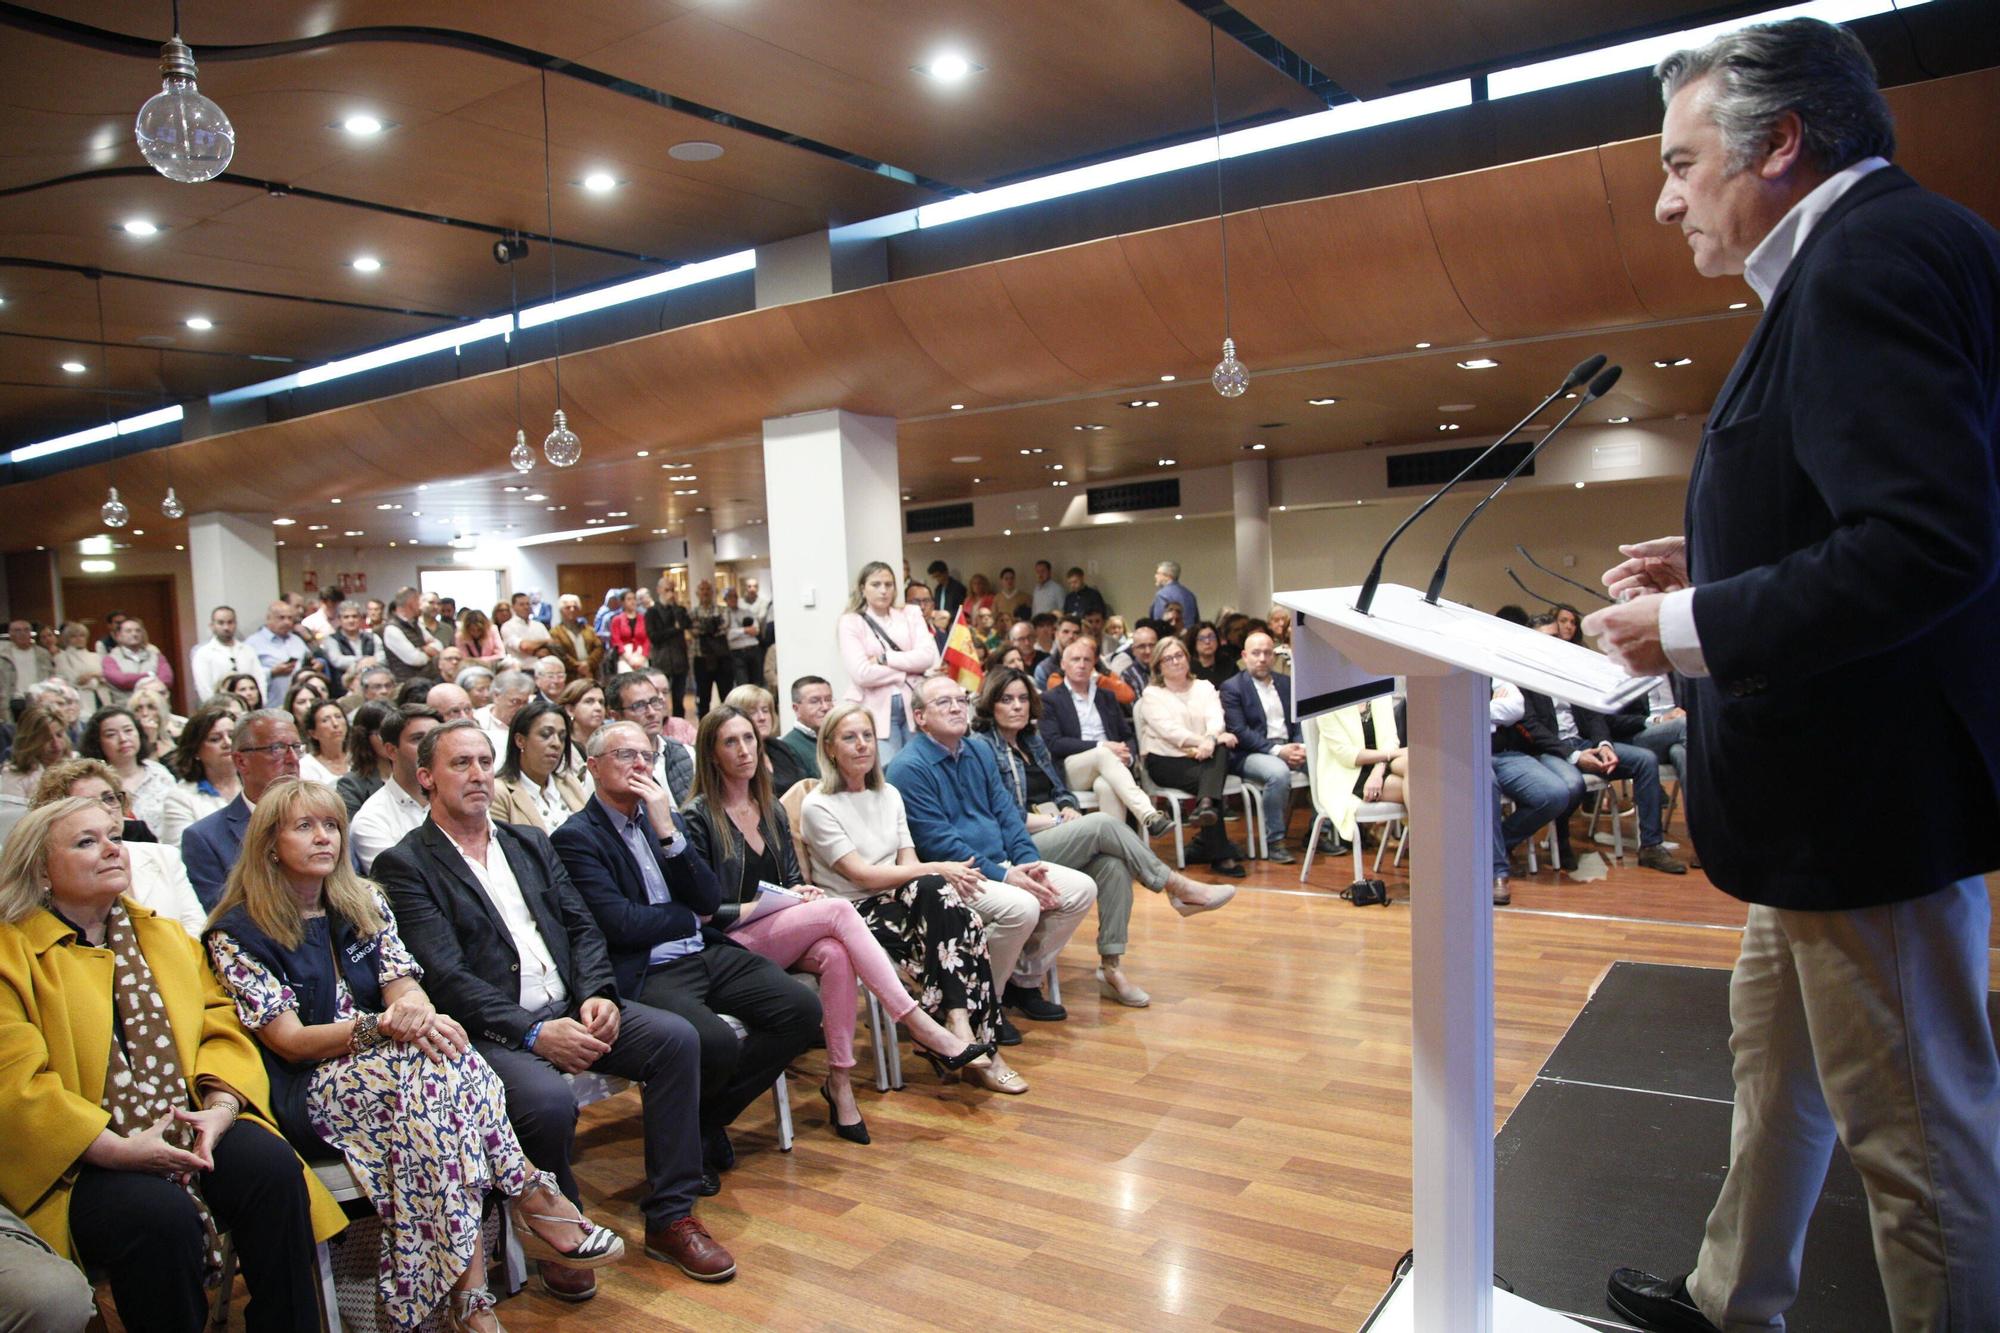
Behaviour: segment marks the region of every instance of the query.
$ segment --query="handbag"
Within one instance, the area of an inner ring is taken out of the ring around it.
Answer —
[[[1386,907],[1389,903],[1386,881],[1378,878],[1363,878],[1355,881],[1339,895],[1356,907],[1379,905]]]

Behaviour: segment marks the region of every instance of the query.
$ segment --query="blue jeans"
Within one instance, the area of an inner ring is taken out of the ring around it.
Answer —
[[[1630,743],[1651,752],[1661,765],[1672,765],[1683,777],[1686,771],[1686,718],[1677,718],[1649,726],[1632,737]]]
[[[1238,772],[1245,780],[1263,783],[1261,802],[1266,847],[1262,849],[1266,854],[1283,841],[1287,827],[1292,796],[1291,774],[1295,771],[1284,760],[1272,753],[1251,753],[1241,756]]]
[[[1569,761],[1551,756],[1538,756],[1516,751],[1503,751],[1492,755],[1493,773],[1500,789],[1515,804],[1515,810],[1500,823],[1503,847],[1509,851],[1539,828],[1552,823],[1560,824],[1582,801],[1585,789],[1582,775]]]
[[[1656,846],[1663,838],[1662,820],[1663,798],[1659,775],[1659,761],[1651,751],[1634,744],[1614,742],[1612,747],[1618,758],[1618,766],[1612,773],[1604,775],[1607,781],[1630,780],[1633,784],[1642,847]]]

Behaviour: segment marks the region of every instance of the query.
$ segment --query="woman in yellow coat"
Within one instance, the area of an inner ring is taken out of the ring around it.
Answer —
[[[156,915],[127,898],[131,875],[119,814],[94,799],[70,797],[33,810],[18,823],[0,854],[0,1144],[0,1198],[58,1253],[108,1275],[120,1320],[131,1333],[196,1333],[206,1318],[205,1284],[218,1272],[218,1231],[230,1231],[251,1294],[245,1322],[250,1330],[317,1330],[319,1315],[314,1244],[345,1226],[340,1210],[271,1125],[262,1059],[194,942],[177,922]]]
[[[1351,842],[1357,834],[1355,815],[1363,803],[1383,802],[1407,804],[1408,751],[1398,734],[1393,697],[1384,696],[1325,714],[1318,719],[1318,748],[1314,794],[1317,807],[1331,822],[1341,839]]]

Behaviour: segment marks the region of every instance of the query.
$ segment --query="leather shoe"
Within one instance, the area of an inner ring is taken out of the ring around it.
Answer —
[[[1670,1333],[1719,1333],[1718,1329],[1702,1314],[1689,1297],[1685,1276],[1671,1280],[1663,1279],[1634,1268],[1623,1267],[1613,1270],[1607,1284],[1607,1303],[1615,1312],[1642,1328]]]
[[[1008,1007],[1015,1009],[1031,1020],[1046,1022],[1064,1021],[1067,1017],[1067,1009],[1048,1000],[1040,990],[1020,986],[1010,982],[1005,987],[1003,993],[1003,1003]]]
[[[996,1044],[1000,1046],[1018,1046],[1022,1044],[1022,1033],[1002,1014],[998,1019],[998,1025],[996,1029]]]
[[[736,1264],[730,1253],[711,1236],[701,1222],[692,1216],[686,1216],[658,1229],[649,1225],[646,1232],[646,1251],[649,1257],[673,1264],[688,1276],[699,1282],[726,1282],[736,1274]]]
[[[1281,844],[1275,844],[1267,847],[1265,859],[1273,864],[1295,864],[1297,859],[1291,851]]]
[[[698,1194],[703,1197],[713,1197],[719,1194],[722,1188],[719,1170],[712,1165],[704,1164],[701,1169],[698,1187]]]
[[[1239,879],[1246,877],[1247,872],[1240,860],[1232,856],[1212,862],[1209,868],[1212,873]]]
[[[1201,829],[1211,827],[1217,824],[1221,817],[1215,800],[1211,798],[1202,798],[1197,801],[1193,812],[1187,822],[1192,828]]]
[[[541,1283],[548,1294],[564,1302],[577,1303],[589,1300],[597,1294],[596,1274],[591,1270],[575,1268],[543,1260],[538,1266]]]
[[[1644,847],[1639,851],[1638,861],[1641,866],[1658,872],[1673,875],[1683,875],[1687,873],[1687,865],[1669,853],[1663,846],[1656,844],[1651,846]]]
[[[731,1170],[736,1164],[736,1154],[725,1130],[717,1129],[708,1132],[704,1137],[703,1149],[705,1160],[721,1172]]]

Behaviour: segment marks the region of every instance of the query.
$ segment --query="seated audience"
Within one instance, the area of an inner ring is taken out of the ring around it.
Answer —
[[[356,673],[353,689],[341,696],[339,702],[350,717],[366,702],[392,702],[395,686],[394,674],[386,667],[378,664],[362,668]]]
[[[321,699],[303,710],[305,726],[302,734],[307,750],[301,761],[301,778],[333,786],[348,772],[349,762],[346,744],[349,725],[346,714],[337,700]]]
[[[229,694],[238,699],[247,711],[255,711],[264,708],[264,685],[256,674],[245,672],[226,674],[217,685],[217,692]]]
[[[480,708],[487,705],[476,703],[474,694],[458,684],[444,682],[428,686],[420,701],[435,710],[444,721],[469,720],[477,722]],[[461,676],[471,680],[482,696],[489,693],[486,683],[492,678],[481,668],[469,668]]]
[[[118,628],[116,646],[107,651],[103,659],[99,692],[113,705],[127,704],[132,693],[140,684],[152,681],[170,689],[175,679],[172,666],[158,648],[149,642],[143,622],[135,617],[125,618]]]
[[[862,705],[850,701],[834,706],[820,723],[818,768],[824,775],[802,801],[800,842],[827,888],[851,902],[883,951],[918,988],[921,1009],[962,1041],[989,1049],[990,1056],[970,1059],[961,1073],[966,1083],[1009,1096],[1028,1092],[1028,1084],[997,1052],[1004,1020],[990,967],[984,928],[968,904],[983,876],[972,861],[919,862],[898,789],[884,781],[870,715]],[[946,1081],[953,1076],[944,1059],[932,1059],[934,1070]]]
[[[550,629],[549,652],[564,665],[570,683],[594,681],[598,678],[605,651],[604,645],[583,615],[581,600],[573,594],[562,594],[558,599],[558,622]]]
[[[697,1037],[682,1018],[621,997],[605,942],[546,837],[531,828],[491,821],[492,756],[485,734],[469,719],[431,728],[421,747],[418,772],[430,805],[428,818],[377,859],[374,877],[388,897],[405,944],[431,981],[434,1004],[460,1024],[506,1088],[508,1116],[532,1164],[552,1174],[573,1204],[580,1197],[572,1168],[578,1107],[564,1075],[592,1070],[641,1082],[645,1181],[640,1197],[647,1256],[672,1263],[697,1280],[722,1281],[734,1275],[735,1262],[691,1213],[702,1178],[696,1107],[701,1088]],[[596,1292],[593,1273],[556,1259],[540,1259],[543,1285],[563,1300],[585,1300]]]
[[[534,677],[525,672],[508,667],[494,676],[491,702],[482,708],[475,708],[473,717],[487,733],[494,746],[496,754],[504,754],[508,730],[515,716],[535,695]]]
[[[164,844],[126,840],[130,874],[129,898],[159,915],[178,922],[193,938],[199,938],[208,914],[193,890],[178,849]],[[110,766],[96,759],[67,759],[46,769],[31,800],[31,806],[43,806],[75,796],[93,800],[123,819],[129,818],[122,787]]]
[[[773,754],[774,789],[782,794],[791,788],[780,781],[780,769],[788,767],[776,752],[782,750],[789,754],[789,768],[796,771],[801,778],[817,782],[821,776],[818,747],[820,725],[834,705],[831,683],[821,677],[808,675],[797,678],[791,686],[791,699],[795,725],[792,729],[772,742]]]
[[[1068,789],[1093,791],[1100,810],[1121,820],[1127,812],[1152,837],[1169,832],[1173,822],[1139,786],[1131,770],[1137,756],[1137,740],[1128,721],[1108,689],[1100,689],[1097,641],[1081,634],[1065,647],[1060,658],[1060,672],[1037,703],[1033,713],[1041,720],[1035,731],[1059,765]]]
[[[456,676],[446,683],[452,684],[465,693],[474,711],[489,706],[492,700],[493,686],[496,673],[488,667],[475,663],[464,667]]]
[[[98,1314],[93,1288],[79,1267],[56,1253],[24,1219],[0,1203],[0,1306],[9,1312],[8,1333],[73,1333],[92,1325]]]
[[[1519,744],[1529,738],[1523,726],[1526,705],[1520,690],[1506,681],[1494,680],[1488,716],[1493,730],[1491,762],[1497,799],[1511,800],[1515,808],[1496,816],[1493,854],[1494,904],[1499,907],[1511,903],[1511,853],[1515,847],[1545,825],[1558,825],[1562,855],[1568,856],[1567,870],[1578,866],[1568,844],[1567,817],[1583,797],[1582,783],[1574,768],[1551,756],[1546,760]]]
[[[518,711],[510,725],[505,756],[497,774],[490,812],[496,821],[529,825],[548,835],[583,808],[589,794],[572,763],[573,753],[569,720],[559,707],[537,700]]]
[[[1225,728],[1239,739],[1231,753],[1231,770],[1243,778],[1262,784],[1262,809],[1266,859],[1288,865],[1296,859],[1285,846],[1293,792],[1292,777],[1305,771],[1306,759],[1301,726],[1292,716],[1291,680],[1275,673],[1275,642],[1269,632],[1253,631],[1245,640],[1242,654],[1243,670],[1225,682],[1220,690]]]
[[[296,777],[304,749],[290,716],[275,708],[248,713],[236,727],[230,756],[239,780],[238,794],[221,809],[195,820],[182,831],[180,846],[189,877],[203,905],[212,909],[221,898],[230,872],[238,859],[251,811],[265,789],[280,778]]]
[[[498,670],[505,659],[505,649],[499,634],[488,615],[475,607],[467,607],[459,613],[455,645],[462,653],[468,668],[475,665],[486,668],[490,672]]]
[[[720,906],[721,890],[707,863],[692,852],[669,795],[657,778],[653,741],[638,722],[609,722],[593,736],[589,763],[597,791],[584,810],[557,831],[552,840],[572,881],[604,935],[620,992],[685,1019],[698,1035],[701,1066],[699,1108],[702,1190],[713,1194],[736,1159],[725,1130],[812,1042],[822,1016],[814,995],[768,961],[701,925]],[[748,1030],[741,1039],[721,1017],[726,1012]]]
[[[567,672],[560,660],[551,655],[535,658],[532,673],[535,692],[533,697],[538,700],[553,704],[558,702],[567,683]]]
[[[1113,661],[1126,649],[1130,637],[1124,617],[1117,615],[1111,615],[1105,619],[1101,629],[1100,644],[1103,655]]]
[[[921,1054],[938,1060],[940,1069],[955,1072],[992,1051],[947,1030],[916,1006],[899,980],[893,964],[850,903],[803,881],[787,816],[772,795],[764,738],[737,705],[727,703],[704,717],[697,736],[695,793],[686,810],[686,831],[696,854],[714,871],[721,887],[721,903],[709,923],[727,932],[730,940],[784,968],[795,967],[821,977],[822,1026],[828,1055],[828,1078],[821,1090],[834,1132],[843,1139],[864,1144],[871,1141],[854,1100],[849,1071],[854,1067],[855,985],[858,977],[896,1021],[907,1024]],[[779,899],[785,910],[771,910],[760,891],[767,884],[793,891],[803,902]],[[738,686],[730,698],[738,696],[758,687]]]
[[[1236,747],[1236,737],[1225,728],[1220,699],[1213,685],[1192,675],[1190,652],[1180,638],[1165,638],[1155,650],[1150,684],[1139,700],[1134,719],[1143,759],[1153,783],[1193,793],[1197,801],[1188,822],[1198,831],[1186,850],[1188,860],[1206,860],[1214,872],[1242,878],[1240,850],[1223,834],[1221,799],[1228,776],[1229,752]]]
[[[1337,839],[1350,844],[1357,836],[1356,814],[1363,803],[1383,802],[1407,805],[1408,749],[1401,744],[1393,698],[1386,695],[1319,716],[1318,785],[1314,795],[1317,807],[1329,820]]]
[[[560,704],[570,718],[572,743],[580,755],[586,748],[589,738],[604,721],[606,714],[604,687],[594,680],[572,680],[562,693]]]
[[[208,1320],[207,1280],[220,1269],[219,1231],[229,1231],[250,1295],[247,1320],[254,1329],[317,1333],[321,1321],[314,1245],[346,1226],[339,1208],[269,1123],[267,1077],[253,1043],[227,1007],[214,1004],[214,982],[197,943],[176,923],[130,901],[131,871],[119,815],[97,800],[69,796],[28,812],[0,851],[0,1048],[8,1052],[0,1074],[0,1203],[27,1222],[53,1249],[108,1277],[120,1322],[135,1333],[200,1331]]]
[[[351,821],[360,808],[385,781],[393,764],[394,746],[381,739],[381,728],[390,716],[401,711],[387,701],[371,701],[358,708],[350,719],[347,744],[348,771],[334,784]]]
[[[1203,620],[1181,635],[1190,652],[1191,672],[1195,678],[1206,682],[1218,689],[1239,670],[1236,657],[1224,651],[1223,642],[1216,626]]]
[[[388,904],[375,886],[356,876],[347,858],[345,816],[337,796],[321,783],[288,779],[274,784],[253,815],[240,860],[205,939],[215,974],[234,999],[236,1015],[262,1046],[277,1126],[302,1153],[317,1158],[339,1153],[383,1220],[377,1282],[381,1308],[398,1328],[412,1328],[444,1306],[450,1328],[498,1333],[481,1237],[481,1210],[489,1192],[508,1197],[524,1249],[573,1268],[593,1268],[618,1259],[624,1246],[615,1233],[590,1223],[558,1191],[552,1176],[531,1166],[507,1121],[504,1089],[456,1019],[435,1010],[421,983],[423,971],[404,947]]]
[[[1002,1003],[1037,1021],[1061,1021],[1067,1010],[1040,994],[1048,971],[1094,901],[1095,885],[1082,872],[1043,862],[1005,785],[997,756],[988,741],[969,734],[970,702],[962,686],[948,676],[927,677],[916,694],[916,735],[888,766],[887,776],[900,792],[918,855],[929,861],[974,861],[983,879],[966,900],[985,925],[993,975],[1003,981]],[[1003,1022],[1001,1044],[1019,1037]]]
[[[233,757],[237,715],[227,704],[211,703],[198,708],[189,719],[167,764],[179,781],[162,802],[161,825],[153,830],[162,843],[179,847],[186,827],[228,805],[238,795],[240,784]]]
[[[415,704],[384,720],[378,733],[381,744],[391,755],[388,776],[379,788],[361,805],[352,823],[350,840],[356,868],[364,875],[370,875],[375,858],[424,823],[428,815],[426,792],[418,776],[420,748],[425,736],[447,722],[434,708]]]
[[[1054,627],[1054,636],[1047,652],[1034,668],[1035,683],[1038,690],[1046,691],[1061,669],[1063,651],[1082,631],[1081,617],[1065,613],[1056,619]]]
[[[45,769],[69,757],[71,750],[69,735],[58,714],[52,709],[32,704],[20,716],[15,726],[11,752],[0,772],[0,794],[26,802],[36,789]]]
[[[735,709],[750,721],[755,729],[771,788],[781,796],[809,775],[797,763],[792,751],[777,744],[773,734],[776,716],[775,699],[762,685],[737,685],[725,699],[725,705]],[[696,768],[699,775],[698,746]]]
[[[169,752],[178,740],[186,719],[173,713],[164,688],[156,683],[146,683],[134,690],[127,705],[133,713],[149,743],[151,752],[157,755]]]
[[[1123,651],[1114,656],[1109,664],[1112,671],[1127,687],[1133,690],[1135,698],[1143,693],[1150,681],[1151,662],[1160,637],[1158,623],[1143,619],[1134,627]]]
[[[1046,655],[1036,644],[1036,627],[1031,620],[1015,620],[1005,631],[1002,657],[1008,648],[1019,652],[1026,669],[1031,671]]]
[[[1687,866],[1661,846],[1664,836],[1662,817],[1664,804],[1657,759],[1651,752],[1635,745],[1612,741],[1606,716],[1558,702],[1547,696],[1524,690],[1525,726],[1536,738],[1537,752],[1570,762],[1582,774],[1597,776],[1607,783],[1631,780],[1638,819],[1640,846],[1637,863],[1646,868],[1666,874],[1684,874]],[[1565,820],[1558,833],[1567,833]]]
[[[1234,888],[1198,885],[1162,862],[1120,816],[1102,810],[1085,815],[1038,731],[1044,703],[1024,674],[1002,671],[987,677],[977,704],[975,727],[990,740],[999,759],[1007,791],[1043,861],[1088,873],[1096,887],[1100,967],[1096,975],[1102,994],[1130,1007],[1146,1007],[1150,996],[1126,976],[1123,967],[1135,879],[1154,892],[1164,892],[1182,916],[1220,908],[1234,896]],[[1082,637],[1067,648],[1066,656],[1091,651]]]
[[[655,756],[654,780],[667,789],[677,807],[685,803],[691,793],[694,773],[693,755],[688,746],[668,736],[669,704],[666,696],[645,670],[622,672],[612,678],[605,691],[608,719],[636,724],[647,734],[647,747]]]
[[[895,607],[896,575],[890,566],[877,560],[863,566],[838,627],[842,661],[851,682],[848,698],[863,704],[872,716],[885,760],[893,757],[913,734],[914,690],[940,659],[936,640],[928,623],[928,606],[910,602]],[[911,584],[909,592],[929,594],[922,584]]]
[[[295,726],[302,738],[308,738],[312,727],[307,717],[311,708],[331,697],[331,692],[326,682],[316,676],[302,676],[286,692],[282,705],[283,710],[293,718]]]
[[[134,817],[156,836],[164,821],[164,802],[176,784],[172,772],[152,757],[153,751],[136,718],[127,707],[113,706],[98,710],[84,725],[83,740],[77,751],[84,757],[105,760],[117,773]]]

